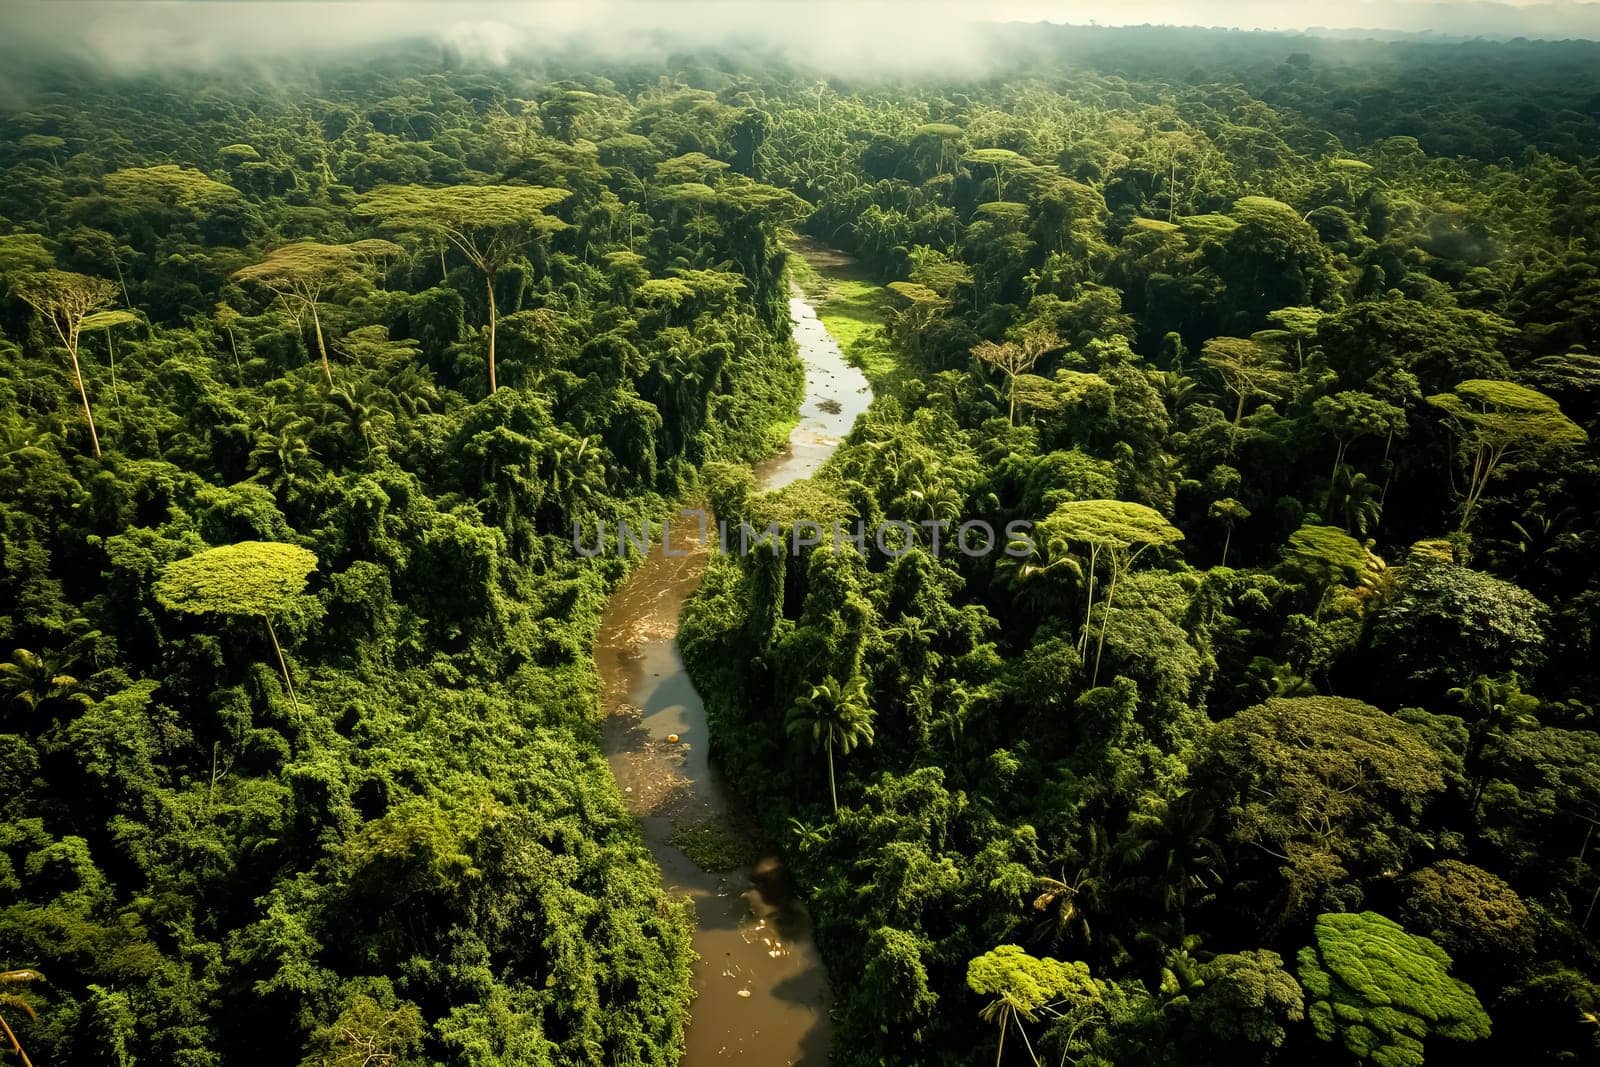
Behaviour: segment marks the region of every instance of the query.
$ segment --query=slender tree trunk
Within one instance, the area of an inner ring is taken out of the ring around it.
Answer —
[[[1113,556],[1112,573],[1108,586],[1106,599],[1103,607],[1101,624],[1098,635],[1095,662],[1092,674],[1091,688],[1096,687],[1100,668],[1106,629],[1108,624],[1114,601],[1114,596],[1119,574],[1119,569]]]
[[[133,308],[124,277],[120,265],[120,260],[113,249],[111,256],[115,271],[117,275],[120,288],[122,292],[126,306],[131,309]]]
[[[1342,466],[1342,462],[1347,446],[1343,440],[1338,442],[1335,460],[1330,476],[1330,484],[1324,503],[1324,512],[1330,512],[1338,474]]]
[[[1380,495],[1379,505],[1381,514],[1386,502],[1387,492],[1393,477],[1393,465],[1389,459],[1391,451],[1394,433],[1392,424],[1387,433],[1383,458],[1385,463],[1385,480]]]
[[[78,346],[74,337],[72,344],[68,348],[75,380],[85,412],[92,439],[94,454],[97,459],[102,457],[101,448],[78,358]]]
[[[310,306],[319,353],[327,385],[331,389],[333,385],[331,374],[331,368],[328,357],[316,301],[311,301]]]
[[[1170,161],[1169,184],[1169,213],[1168,222],[1172,224],[1175,214],[1175,182],[1176,164],[1174,155]]]
[[[1487,447],[1480,447],[1476,457],[1459,530],[1466,529],[1476,505],[1484,491],[1503,454],[1503,450],[1490,451]]]
[[[1085,612],[1085,620],[1079,644],[1080,659],[1087,655],[1087,647],[1091,626],[1093,599],[1095,588],[1095,571],[1097,559],[1098,546],[1091,545],[1088,580],[1087,585],[1087,600]]]
[[[107,329],[106,333],[108,345],[108,361],[113,389],[114,401],[116,409],[120,416],[120,392],[115,371],[114,346],[111,329]]]
[[[210,811],[218,776],[217,772],[219,743],[214,741],[211,765],[211,772],[208,786],[205,811],[209,818]]]
[[[1231,523],[1226,527],[1225,540],[1220,563],[1219,565],[1225,567],[1229,552],[1233,527]]]
[[[10,1028],[4,1017],[0,1015],[0,1029],[3,1029],[5,1037],[9,1041],[12,1051],[19,1057],[22,1067],[33,1067],[32,1062]]]
[[[497,313],[494,289],[494,272],[486,272],[486,286],[488,310],[488,367],[489,391],[491,395],[497,390],[495,350]]]
[[[1242,416],[1246,400],[1246,393],[1242,390],[1238,395],[1238,400],[1236,408],[1236,413],[1233,422],[1233,426],[1236,430],[1240,425],[1242,421]]]
[[[242,367],[238,354],[235,336],[230,326],[226,326],[225,330],[228,336],[230,343],[230,348],[236,367],[239,385],[243,388],[244,382]]]
[[[1004,1040],[1009,1021],[1008,1016],[1002,1016],[996,1060],[996,1067],[1000,1067],[1003,1055]]]
[[[834,814],[838,813],[838,806],[833,758],[833,743],[831,730],[826,737],[826,749],[831,795]]]
[[[278,658],[281,672],[297,718],[300,710],[290,674],[282,649],[277,637],[270,617],[264,616],[271,639]]]

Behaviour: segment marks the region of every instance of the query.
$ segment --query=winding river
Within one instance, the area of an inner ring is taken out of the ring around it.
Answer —
[[[751,867],[722,873],[704,871],[671,842],[675,829],[706,826],[733,827],[759,841],[752,817],[709,759],[705,708],[685,670],[676,639],[680,612],[701,581],[707,546],[698,543],[686,556],[663,556],[657,537],[648,556],[609,600],[596,641],[596,661],[601,681],[607,756],[624,797],[641,822],[645,841],[659,864],[669,892],[687,894],[696,910],[694,1000],[681,1067],[707,1067],[732,1061],[767,1067],[827,1065],[830,1034],[827,980],[804,904],[793,895],[777,856],[765,855]],[[806,371],[805,397],[787,448],[753,467],[759,487],[770,491],[811,475],[825,462],[872,398],[865,376],[848,362],[798,289],[791,289],[792,332]],[[684,547],[676,527],[672,536],[675,551]]]

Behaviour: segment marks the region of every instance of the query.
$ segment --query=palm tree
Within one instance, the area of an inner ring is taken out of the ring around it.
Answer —
[[[311,426],[311,420],[289,410],[270,405],[259,421],[260,431],[248,460],[253,479],[275,490],[290,493],[301,484],[313,479],[316,463],[305,435]]]
[[[1377,528],[1381,515],[1380,486],[1368,479],[1365,474],[1356,472],[1347,466],[1342,468],[1330,487],[1328,520],[1338,520],[1345,530],[1357,537],[1364,537]]]
[[[18,969],[0,972],[0,987],[9,987],[44,980],[43,975],[37,971],[29,969]],[[19,1059],[23,1067],[33,1067],[32,1062],[13,1032],[3,1015],[0,1015],[0,1031],[9,1043],[11,1050]],[[25,1013],[31,1019],[36,1019],[37,1015],[31,1005],[22,997],[10,992],[0,992],[0,1008],[15,1008]]]
[[[1137,871],[1132,882],[1146,885],[1158,894],[1164,911],[1181,914],[1189,903],[1191,893],[1199,892],[1202,901],[1210,899],[1222,884],[1222,856],[1216,843],[1208,836],[1215,812],[1193,792],[1184,792],[1170,801],[1150,794],[1142,798],[1117,846],[1120,861]]]
[[[1044,929],[1051,947],[1056,947],[1069,938],[1075,938],[1087,945],[1093,939],[1088,917],[1082,905],[1092,893],[1097,884],[1096,880],[1088,874],[1087,869],[1081,869],[1073,880],[1069,882],[1046,875],[1036,876],[1036,887],[1039,892],[1032,904],[1034,910],[1045,914]]]
[[[1042,538],[1017,539],[1008,544],[1008,550],[996,563],[995,582],[1010,593],[1021,610],[1042,612],[1066,598],[1066,587],[1081,584],[1085,571],[1066,543]]]
[[[347,383],[330,389],[325,410],[328,421],[338,420],[344,422],[346,430],[354,437],[359,437],[366,455],[370,456],[372,449],[372,437],[374,413],[372,403],[376,401],[375,391],[371,385]]]
[[[93,703],[92,698],[80,689],[78,679],[65,673],[62,664],[51,654],[40,655],[24,648],[13,650],[9,662],[0,663],[0,689],[11,703],[31,715],[60,708],[83,710]]]
[[[813,751],[820,748],[826,753],[833,810],[837,814],[838,804],[833,754],[835,749],[846,755],[859,745],[869,745],[874,741],[873,712],[868,705],[864,679],[857,675],[842,685],[831,677],[795,701],[786,718],[786,731],[793,740],[809,736]]]

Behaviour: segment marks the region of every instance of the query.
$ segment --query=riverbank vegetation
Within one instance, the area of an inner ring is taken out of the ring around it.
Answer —
[[[178,90],[161,79],[56,82],[29,107],[0,113],[0,329],[0,539],[0,762],[6,778],[0,839],[0,958],[9,977],[2,1014],[35,1064],[675,1064],[690,998],[688,906],[668,898],[600,753],[592,643],[604,598],[625,564],[574,556],[570,523],[659,512],[694,483],[701,463],[764,456],[799,396],[776,234],[808,209],[800,200],[698,151],[731,138],[743,112],[684,86],[629,98],[541,80],[438,73],[391,61],[288,90],[209,74]]]
[[[833,289],[855,304],[865,270],[890,314],[877,338],[907,367],[813,483],[762,497],[731,472],[718,480],[717,511],[756,522],[900,519],[924,525],[907,551],[715,559],[680,637],[711,714],[717,751],[781,840],[807,892],[839,1001],[834,1059],[839,1064],[1415,1063],[1464,1057],[1579,1063],[1597,1053],[1596,863],[1596,637],[1600,407],[1596,288],[1600,200],[1592,74],[1560,87],[1521,65],[1536,53],[1559,66],[1569,46],[1401,48],[1436,88],[1424,106],[1411,80],[1365,69],[1337,49],[1236,45],[1254,60],[1219,69],[1196,37],[1196,54],[1089,57],[1070,75],[973,84],[818,90],[773,97],[768,177],[818,205],[802,229],[857,257]],[[955,524],[1034,522],[1032,540],[973,559],[949,550]]]
[[[573,554],[570,524],[656,513],[694,489],[728,519],[930,523],[902,555],[716,558],[684,623],[683,651],[711,711],[715,750],[780,842],[809,901],[836,995],[835,1063],[1421,1063],[1424,1056],[1585,1062],[1598,1052],[1600,585],[1600,424],[1600,53],[1593,44],[1373,42],[1172,30],[1064,31],[993,28],[999,66],[896,82],[823,76],[735,50],[656,63],[567,55],[483,68],[432,46],[250,69],[117,75],[39,56],[8,64],[0,131],[0,946],[1,1014],[36,1064],[675,1064],[689,1005],[690,916],[667,895],[600,755],[592,645],[602,603],[627,564]],[[780,238],[792,229],[854,257],[855,274],[822,263],[823,313],[882,394],[821,476],[757,495],[745,464],[774,447],[799,398]],[[973,558],[934,549],[933,528],[969,520],[1034,522],[1034,538]],[[734,843],[699,835],[707,863],[736,862]]]

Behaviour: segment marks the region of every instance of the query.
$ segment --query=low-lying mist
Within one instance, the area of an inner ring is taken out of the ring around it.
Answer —
[[[1109,25],[1193,25],[1296,31],[1318,28],[1344,36],[1355,30],[1440,33],[1460,37],[1600,38],[1600,3],[1421,3],[1402,0],[1290,3],[1283,0],[1146,0],[1043,3],[1033,0],[999,0],[993,3],[891,0],[766,0],[754,3],[731,0],[546,0],[542,2],[327,2],[323,0],[188,0],[164,3],[86,1],[79,3],[12,2],[0,14],[0,39],[30,58],[68,56],[114,74],[315,60],[410,39],[438,46],[460,62],[502,66],[526,55],[594,54],[607,59],[645,60],[683,49],[775,50],[791,62],[838,74],[972,73],[997,58],[995,38],[973,31],[973,22],[1040,21]]]

